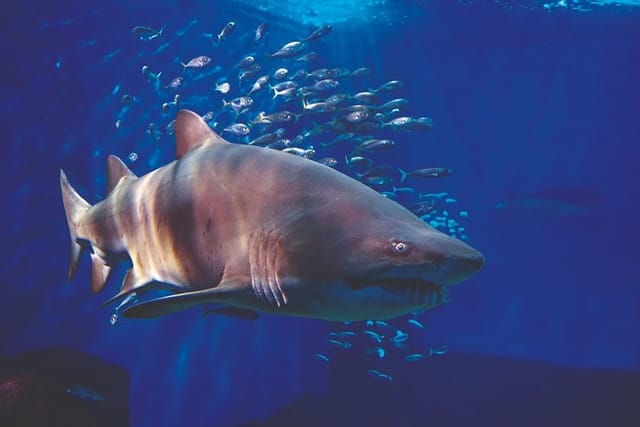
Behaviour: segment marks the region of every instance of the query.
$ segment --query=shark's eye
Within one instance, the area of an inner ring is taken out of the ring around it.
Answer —
[[[394,242],[393,244],[394,250],[398,253],[403,253],[407,251],[408,250],[408,246],[406,243],[402,242]]]

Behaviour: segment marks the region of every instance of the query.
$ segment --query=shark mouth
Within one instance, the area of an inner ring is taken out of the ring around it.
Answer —
[[[352,282],[352,287],[359,288],[366,286],[378,286],[388,293],[409,299],[412,305],[423,306],[426,308],[432,308],[440,305],[448,301],[448,291],[447,286],[417,278],[391,278],[371,281],[366,281],[360,280]]]

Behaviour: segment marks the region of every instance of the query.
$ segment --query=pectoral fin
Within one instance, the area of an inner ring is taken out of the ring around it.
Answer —
[[[214,302],[222,302],[229,292],[229,288],[219,287],[214,288],[181,293],[162,297],[143,302],[132,306],[124,310],[124,315],[129,318],[153,318],[180,311],[199,305]]]

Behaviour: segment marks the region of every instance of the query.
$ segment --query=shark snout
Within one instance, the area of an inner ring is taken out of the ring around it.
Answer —
[[[485,262],[485,258],[482,253],[465,243],[459,240],[440,233],[429,241],[429,251],[432,256],[431,260],[435,266],[439,278],[438,283],[445,285],[454,285],[460,283],[469,278],[482,268]]]

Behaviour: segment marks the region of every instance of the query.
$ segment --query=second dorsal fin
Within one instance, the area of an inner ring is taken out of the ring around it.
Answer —
[[[226,143],[226,141],[216,134],[198,114],[189,110],[180,110],[177,115],[175,124],[176,146],[176,158],[179,159],[188,152],[208,142],[221,143]]]
[[[107,162],[107,194],[109,194],[117,185],[121,178],[125,177],[129,177],[136,178],[136,176],[124,163],[121,159],[114,155],[109,155]]]

